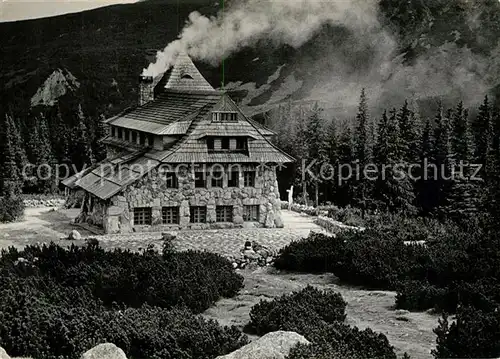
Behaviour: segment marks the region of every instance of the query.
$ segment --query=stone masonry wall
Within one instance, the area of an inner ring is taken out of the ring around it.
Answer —
[[[227,171],[223,183],[223,188],[211,188],[211,179],[208,174],[206,180],[208,188],[195,188],[194,178],[191,167],[186,165],[179,175],[178,188],[174,189],[166,188],[166,182],[159,170],[155,169],[147,175],[130,186],[122,193],[112,198],[103,221],[105,232],[110,233],[127,233],[133,231],[154,231],[188,229],[261,227],[272,228],[283,226],[277,179],[275,170],[271,168],[259,168],[256,174],[255,187],[244,187],[243,172],[239,177],[239,187],[227,188]],[[133,211],[134,207],[152,207],[152,226],[133,226]],[[162,207],[179,207],[179,224],[173,225],[163,225],[161,215]],[[219,205],[233,206],[233,223],[222,223],[216,222],[216,208]],[[190,223],[190,206],[207,206],[206,223]],[[243,211],[244,205],[259,205],[259,222],[243,222]],[[249,167],[240,166],[241,172]]]

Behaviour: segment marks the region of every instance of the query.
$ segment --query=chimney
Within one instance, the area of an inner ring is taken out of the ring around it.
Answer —
[[[154,100],[154,84],[153,77],[151,76],[147,76],[141,75],[139,81],[139,105],[141,106],[149,102]]]

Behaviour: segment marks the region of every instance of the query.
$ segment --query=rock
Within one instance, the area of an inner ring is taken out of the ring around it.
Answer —
[[[243,253],[244,257],[253,260],[258,260],[260,258],[259,254],[257,254],[254,250],[250,249],[251,250],[245,250]]]
[[[227,355],[217,357],[216,359],[285,359],[289,352],[297,343],[308,344],[310,343],[301,335],[294,332],[279,331],[269,333],[258,339]]]
[[[176,239],[177,235],[177,233],[175,232],[163,232],[162,235],[162,240],[167,241],[171,241]]]
[[[69,240],[80,240],[81,238],[81,234],[76,230],[72,230],[69,236],[68,237]]]
[[[122,349],[119,348],[115,345],[111,343],[103,343],[105,344],[100,344],[89,350],[82,355],[81,359],[128,359]]]
[[[9,355],[6,352],[1,346],[0,348],[0,359],[10,359]]]
[[[395,314],[398,315],[407,315],[411,313],[408,310],[398,309],[396,311],[395,309]]]

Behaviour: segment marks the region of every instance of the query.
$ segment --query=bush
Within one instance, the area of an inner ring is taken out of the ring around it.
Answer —
[[[0,222],[3,223],[9,222],[13,222],[23,217],[25,208],[24,203],[21,197],[2,197],[0,200]]]
[[[170,253],[165,258],[153,251],[137,254],[122,250],[104,251],[94,243],[82,248],[73,246],[67,249],[52,244],[48,246],[30,246],[21,252],[13,248],[2,251],[0,261],[0,343],[12,355],[55,359],[76,358],[83,352],[102,342],[112,342],[122,348],[132,358],[212,358],[235,350],[247,341],[236,328],[220,327],[215,321],[208,321],[193,314],[201,312],[222,296],[234,296],[241,287],[243,278],[235,273],[230,262],[215,254],[194,252]]]
[[[288,359],[317,358],[336,358],[330,354],[356,354],[352,359],[378,358],[385,359],[397,359],[393,349],[384,334],[375,333],[370,329],[361,331],[356,327],[351,327],[343,323],[346,316],[345,311],[346,303],[339,293],[327,293],[309,286],[299,292],[288,295],[284,295],[271,301],[262,301],[252,307],[250,314],[250,327],[260,334],[278,330],[295,331],[303,336],[313,344],[309,346],[298,345],[289,355]]]
[[[302,322],[319,322],[323,321],[327,323],[340,322],[344,321],[346,316],[345,311],[346,303],[339,293],[330,293],[321,291],[311,286],[307,286],[306,288],[298,292],[283,296],[272,301],[262,301],[252,307],[250,314],[251,321],[250,324],[253,330],[262,335],[266,333],[281,330],[292,330],[296,327],[305,324]]]
[[[24,275],[36,276],[51,279],[61,287],[87,289],[107,307],[115,303],[137,308],[145,304],[166,308],[182,305],[187,307],[197,314],[209,307],[221,297],[232,297],[243,287],[243,278],[235,272],[230,262],[219,255],[192,251],[170,254],[167,259],[152,250],[142,254],[116,249],[111,252],[93,245],[82,247],[71,246],[68,250],[51,243],[49,246],[28,246],[22,252],[12,249],[3,252],[0,261],[0,269],[6,278],[18,275],[19,269],[12,271],[13,264],[21,257],[28,261],[23,266]]]
[[[484,311],[468,307],[463,307],[458,310],[456,317],[456,321],[450,325],[445,314],[439,322],[439,326],[434,331],[437,336],[437,347],[432,353],[435,358],[496,358],[500,356],[500,312],[497,307],[494,311]]]
[[[306,239],[295,241],[280,250],[279,254],[275,261],[274,266],[278,269],[301,272],[314,273],[319,273],[330,272],[336,263],[344,258],[345,254],[345,244],[343,239],[329,237],[322,234],[314,233]],[[349,236],[344,233],[343,236]]]
[[[66,303],[62,305],[47,304],[26,293],[22,295],[3,297],[0,313],[0,340],[3,346],[11,355],[53,359],[60,358],[79,358],[82,353],[102,342],[112,342],[124,350],[127,356],[139,359],[192,358],[211,358],[231,352],[246,344],[246,340],[237,328],[220,327],[215,321],[210,321],[194,315],[190,311],[177,309],[171,310],[149,307],[108,310],[94,302],[92,306],[77,306]],[[21,300],[23,304],[16,307],[6,304],[15,298]]]

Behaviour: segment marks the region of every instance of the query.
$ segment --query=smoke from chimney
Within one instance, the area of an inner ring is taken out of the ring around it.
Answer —
[[[377,2],[373,0],[243,0],[235,3],[223,12],[219,12],[218,16],[209,18],[197,12],[191,13],[187,22],[178,39],[172,42],[162,51],[158,52],[156,62],[151,64],[143,71],[143,75],[156,76],[168,70],[174,63],[179,51],[185,51],[193,58],[216,64],[224,58],[246,46],[252,46],[258,41],[264,38],[276,44],[286,44],[298,48],[306,42],[325,24],[336,24],[345,26],[359,33],[369,34],[376,28],[376,32],[380,32],[377,17]]]
[[[452,42],[436,47],[430,47],[410,64],[405,63],[402,56],[398,56],[398,42],[395,36],[379,22],[380,14],[377,0],[235,0],[215,17],[206,17],[197,12],[191,13],[178,39],[172,42],[162,51],[158,52],[156,61],[143,70],[143,75],[156,77],[169,69],[174,64],[179,51],[185,51],[194,59],[217,65],[225,58],[245,47],[251,47],[264,39],[275,45],[285,44],[298,48],[310,40],[326,25],[339,26],[348,30],[349,34],[341,43],[327,44],[311,61],[292,65],[301,67],[312,75],[307,79],[315,84],[309,98],[340,106],[356,105],[361,88],[366,88],[372,102],[384,107],[401,104],[404,99],[416,100],[421,98],[450,96],[463,99],[466,104],[480,101],[486,91],[499,81],[491,75],[498,73],[500,62],[496,56],[485,57]],[[491,54],[500,54],[500,45]]]

